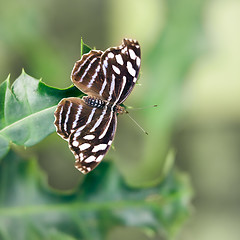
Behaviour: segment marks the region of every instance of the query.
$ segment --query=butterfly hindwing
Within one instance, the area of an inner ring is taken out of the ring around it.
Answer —
[[[101,61],[101,57],[103,52],[99,50],[100,51],[94,50],[92,50],[88,53],[83,55],[81,59],[75,63],[73,70],[72,69],[71,79],[75,86],[77,87],[83,92],[89,95],[96,96],[98,96],[99,90],[99,86],[101,86],[103,82],[102,77]]]
[[[76,159],[75,163],[75,167],[83,173],[87,173],[93,169],[98,165],[109,149],[113,140],[115,134],[116,128],[116,113],[112,111],[106,107],[102,109],[98,108],[94,108],[86,104],[82,99],[78,98],[67,98],[62,100],[59,104],[55,114],[56,119],[55,124],[57,128],[57,133],[69,142],[69,147],[73,153]]]
[[[69,146],[73,153],[77,153],[75,156],[76,160],[75,163],[75,167],[83,173],[87,173],[94,169],[101,161],[106,154],[110,147],[112,143],[115,134],[116,126],[116,122],[117,120],[115,112],[111,119],[108,115],[103,120],[103,125],[105,125],[107,131],[104,135],[104,137],[100,138],[102,132],[101,127],[97,129],[94,133],[91,130],[92,126],[87,126],[85,130],[78,135],[77,131],[72,134],[69,141]],[[80,143],[76,146],[74,143]],[[92,139],[94,135],[96,137],[93,139]],[[75,138],[76,134],[78,136]]]

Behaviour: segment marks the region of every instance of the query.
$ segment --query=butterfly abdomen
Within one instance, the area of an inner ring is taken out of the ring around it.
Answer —
[[[106,104],[106,102],[98,98],[90,96],[85,96],[82,98],[86,104],[92,107],[100,108],[104,108],[104,107]]]

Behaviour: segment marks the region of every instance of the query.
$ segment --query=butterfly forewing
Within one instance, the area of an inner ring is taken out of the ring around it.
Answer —
[[[76,160],[75,167],[83,173],[87,173],[95,168],[103,158],[109,149],[114,138],[117,120],[117,112],[119,112],[119,104],[125,100],[132,90],[137,80],[139,72],[141,59],[140,46],[136,40],[124,39],[120,46],[107,49],[105,52],[93,50],[86,54],[84,54],[80,60],[76,62],[72,72],[71,78],[75,86],[88,95],[82,99],[78,98],[68,98],[64,99],[59,103],[55,113],[55,124],[58,134],[63,138],[68,141],[69,147],[73,153]]]
[[[56,119],[55,124],[57,128],[57,133],[69,142],[69,147],[73,153],[76,159],[75,164],[76,168],[83,173],[87,173],[92,170],[98,165],[109,149],[113,140],[116,128],[116,113],[112,111],[107,107],[102,109],[98,108],[94,108],[86,104],[82,99],[78,98],[67,98],[62,100],[59,104],[55,114]],[[65,115],[62,121],[59,121],[61,115]],[[62,109],[64,109],[64,113],[61,113]]]
[[[103,96],[103,98],[115,104],[120,104],[125,100],[132,90],[137,80],[139,72],[141,60],[140,57],[140,49],[139,45],[137,41],[128,39],[124,39],[122,44],[118,47],[110,48],[105,51],[101,58],[103,76],[107,84],[103,92],[99,91],[99,95]]]

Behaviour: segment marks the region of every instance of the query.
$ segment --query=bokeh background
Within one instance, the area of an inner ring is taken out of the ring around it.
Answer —
[[[81,36],[88,45],[103,50],[111,46],[118,46],[124,37],[135,38],[140,42],[142,50],[141,80],[125,104],[136,108],[156,104],[160,105],[157,109],[153,108],[131,112],[132,116],[149,132],[149,136],[145,136],[131,121],[127,116],[120,116],[115,145],[106,158],[114,160],[128,183],[134,185],[148,185],[163,178],[172,162],[168,155],[172,148],[176,153],[174,165],[188,173],[191,179],[195,194],[193,202],[193,213],[179,235],[178,240],[211,240],[240,239],[240,193],[239,189],[240,177],[239,171],[240,141],[240,22],[240,0],[147,0],[124,0],[120,1],[102,0],[72,0],[68,1],[48,0],[0,0],[0,82],[6,79],[11,72],[11,82],[19,76],[23,67],[28,74],[38,79],[42,78],[49,85],[62,88],[68,87],[71,83],[69,78],[74,62],[79,59]],[[34,154],[39,160],[39,164],[47,172],[50,185],[60,189],[70,189],[81,181],[81,175],[73,168],[73,157],[66,143],[54,133],[38,145],[26,150],[26,154]]]

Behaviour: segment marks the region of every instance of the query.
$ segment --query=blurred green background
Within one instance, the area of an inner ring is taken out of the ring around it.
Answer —
[[[234,0],[165,0],[124,0],[120,1],[102,0],[72,0],[68,1],[46,0],[39,1],[33,0],[0,0],[0,81],[4,81],[10,72],[12,81],[20,75],[22,67],[30,75],[56,87],[68,87],[71,83],[69,77],[74,63],[80,57],[80,42],[81,36],[88,45],[103,50],[111,46],[118,46],[124,37],[135,38],[141,43],[142,52],[141,79],[125,104],[137,107],[159,104],[158,108],[132,112],[132,116],[149,132],[149,136],[145,136],[131,121],[127,116],[120,116],[114,150],[110,151],[106,159],[113,159],[121,171],[127,182],[132,185],[150,185],[163,177],[170,162],[165,160],[169,150],[174,147],[176,154],[175,165],[190,174],[195,192],[193,216],[186,223],[179,236],[178,240],[234,240],[240,238],[240,195],[239,188],[240,176],[239,172],[240,140],[240,113],[239,109],[240,97],[240,0]],[[73,167],[73,156],[66,143],[54,133],[38,145],[26,150],[25,155],[36,155],[42,168],[48,173],[49,183],[54,187],[61,189],[71,189],[81,180],[81,176]]]

